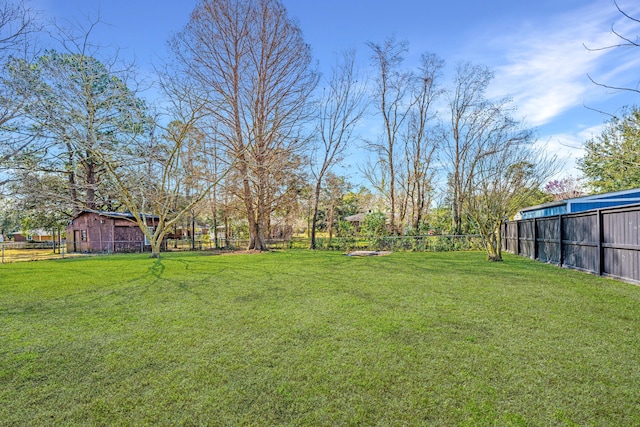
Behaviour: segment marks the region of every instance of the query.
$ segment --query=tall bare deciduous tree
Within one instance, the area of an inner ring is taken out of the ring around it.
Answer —
[[[377,70],[375,99],[382,118],[382,135],[374,142],[368,141],[368,148],[377,155],[374,163],[366,166],[364,172],[367,179],[387,200],[391,233],[397,233],[403,225],[416,230],[426,215],[430,202],[434,172],[432,164],[440,138],[434,133],[436,115],[433,105],[435,101],[442,93],[438,82],[444,62],[434,54],[422,54],[418,70],[404,69],[400,66],[408,49],[407,43],[390,38],[382,44],[368,43],[373,53],[372,58]]]
[[[465,203],[474,190],[477,164],[485,157],[493,154],[498,147],[494,143],[496,134],[502,132],[508,124],[505,120],[505,110],[509,108],[507,100],[492,102],[486,99],[486,90],[494,76],[492,71],[484,66],[465,62],[457,65],[452,89],[449,96],[450,125],[447,143],[444,148],[444,153],[447,158],[449,196],[452,208],[453,234],[465,233],[463,212]]]
[[[436,157],[441,138],[435,130],[435,124],[436,114],[433,107],[434,103],[443,92],[439,87],[438,82],[444,61],[434,54],[423,54],[418,72],[412,79],[410,101],[411,108],[408,114],[405,130],[402,135],[404,142],[404,178],[402,182],[402,187],[404,199],[402,219],[407,217],[409,226],[414,232],[418,232],[422,223],[426,217],[431,203],[432,184],[435,173],[435,169],[432,164]]]
[[[397,218],[398,204],[397,191],[398,157],[401,156],[400,149],[400,133],[408,116],[409,106],[406,98],[412,77],[411,73],[399,68],[408,49],[408,43],[398,41],[394,38],[389,38],[381,44],[371,42],[367,44],[372,52],[372,61],[377,70],[375,93],[374,97],[379,111],[382,116],[383,133],[376,141],[368,141],[368,148],[378,156],[374,164],[367,166],[364,172],[368,180],[388,199],[389,209],[389,221],[392,234],[397,232]]]
[[[187,26],[171,42],[172,50],[186,77],[193,80],[207,98],[206,110],[216,122],[221,141],[231,156],[238,159],[234,172],[228,177],[237,179],[238,195],[244,203],[250,236],[249,249],[267,250],[266,234],[274,204],[291,190],[278,178],[290,178],[300,165],[300,153],[307,143],[301,124],[308,116],[308,101],[317,84],[318,77],[312,66],[310,47],[304,42],[301,31],[278,0],[203,0],[196,7]]]
[[[324,179],[334,166],[342,160],[346,149],[352,139],[353,131],[365,112],[366,106],[366,87],[354,67],[355,51],[351,50],[343,53],[335,65],[331,76],[319,102],[319,114],[317,128],[317,136],[319,143],[312,159],[312,171],[315,181],[312,221],[311,222],[311,249],[316,249],[316,232],[320,199]]]

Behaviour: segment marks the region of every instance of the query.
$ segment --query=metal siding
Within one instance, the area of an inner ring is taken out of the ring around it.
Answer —
[[[575,213],[587,211],[591,210],[602,209],[611,207],[615,207],[638,203],[636,201],[630,200],[628,201],[596,201],[573,203],[570,204],[570,213]]]
[[[548,208],[543,208],[535,210],[525,212],[521,212],[522,219],[527,219],[540,218],[554,216],[567,213],[567,208],[565,204],[561,206],[556,206]]]
[[[629,199],[640,198],[640,191],[635,192],[621,195],[610,195],[604,194],[594,198],[596,200],[620,199]]]

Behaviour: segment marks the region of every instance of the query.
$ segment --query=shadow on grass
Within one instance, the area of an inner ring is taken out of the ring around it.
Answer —
[[[162,258],[157,258],[152,266],[151,266],[149,270],[152,275],[157,279],[161,279],[166,267],[165,266],[162,262]]]

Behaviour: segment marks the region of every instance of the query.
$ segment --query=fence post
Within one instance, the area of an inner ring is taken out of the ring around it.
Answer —
[[[5,245],[3,242],[2,245],[1,252],[2,264],[4,264],[5,247]]]
[[[519,230],[520,220],[516,220],[515,225],[516,230],[515,231],[515,236],[516,244],[515,253],[516,255],[520,255],[520,235]]]
[[[502,248],[504,251],[508,251],[508,231],[509,229],[507,220],[505,220],[502,225],[502,231],[503,229],[502,236]]]
[[[597,221],[596,220],[597,234],[597,265],[596,267],[598,276],[602,276],[604,268],[603,267],[604,262],[603,251],[603,231],[602,210],[598,209],[596,213]]]
[[[533,252],[533,259],[536,260],[538,259],[538,239],[537,222],[537,218],[533,218],[533,247],[534,245]]]
[[[558,217],[558,221],[559,233],[558,240],[559,254],[558,258],[559,266],[562,267],[564,263],[563,254],[564,253],[563,248],[563,228],[562,219],[563,215],[561,213]]]

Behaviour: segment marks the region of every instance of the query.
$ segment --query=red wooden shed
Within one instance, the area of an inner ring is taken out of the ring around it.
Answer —
[[[121,253],[151,251],[150,242],[147,240],[132,214],[128,212],[109,212],[85,210],[71,220],[66,229],[67,252]],[[144,215],[148,228],[155,228],[158,223],[158,216]]]

